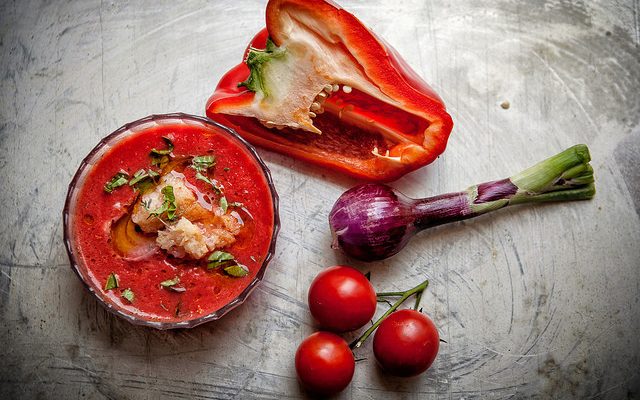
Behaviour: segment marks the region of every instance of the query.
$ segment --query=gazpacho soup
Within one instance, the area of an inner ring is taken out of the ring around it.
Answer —
[[[206,119],[182,114],[147,117],[125,126],[104,139],[86,158],[71,183],[65,209],[65,241],[73,267],[87,286],[107,308],[132,322],[162,329],[194,326],[219,317],[242,302],[260,280],[273,253],[278,228],[277,197],[268,170],[253,148],[232,131]]]

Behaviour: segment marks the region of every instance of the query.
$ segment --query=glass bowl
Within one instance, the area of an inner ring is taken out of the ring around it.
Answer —
[[[278,207],[278,197],[268,168],[257,153],[255,148],[231,129],[206,118],[180,113],[152,115],[127,124],[118,129],[100,141],[96,147],[87,155],[81,163],[69,186],[63,213],[64,231],[64,241],[72,268],[81,280],[87,289],[109,312],[134,324],[160,329],[191,328],[210,321],[217,320],[233,309],[242,304],[262,280],[268,265],[274,254],[277,236],[280,226]],[[89,173],[100,158],[104,155],[116,144],[122,140],[159,125],[183,125],[192,126],[198,129],[210,130],[231,137],[240,148],[244,148],[262,171],[270,191],[273,208],[273,229],[268,251],[258,271],[253,279],[242,291],[239,295],[214,312],[189,319],[178,321],[160,321],[148,319],[121,308],[111,302],[88,276],[88,268],[83,257],[79,256],[78,244],[74,242],[73,225],[76,216],[75,209],[81,189]]]

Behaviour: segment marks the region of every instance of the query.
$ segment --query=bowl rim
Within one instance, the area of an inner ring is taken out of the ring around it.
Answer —
[[[253,146],[232,129],[208,118],[184,113],[169,113],[165,114],[153,114],[126,124],[106,136],[84,157],[69,184],[63,210],[63,238],[71,268],[79,278],[83,285],[98,301],[107,311],[136,325],[145,326],[161,330],[185,328],[192,328],[204,323],[220,319],[229,312],[243,303],[263,279],[268,265],[275,255],[277,237],[280,230],[279,203],[279,198],[269,169]],[[243,290],[238,296],[219,309],[209,314],[185,321],[169,322],[147,320],[142,317],[132,315],[121,310],[101,297],[84,277],[80,271],[80,266],[72,245],[72,237],[69,210],[74,203],[74,195],[80,190],[76,186],[81,177],[92,168],[91,162],[95,156],[113,141],[119,137],[145,130],[163,120],[171,120],[182,123],[186,121],[211,127],[230,135],[246,148],[256,162],[261,168],[271,194],[273,209],[273,226],[271,242],[264,260],[253,280]]]

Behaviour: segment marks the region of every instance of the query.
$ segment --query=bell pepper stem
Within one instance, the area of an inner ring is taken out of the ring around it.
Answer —
[[[349,345],[352,350],[359,348],[378,327],[382,322],[411,296],[415,294],[417,295],[416,304],[415,308],[419,303],[422,294],[429,284],[429,280],[425,280],[425,281],[413,288],[403,292],[385,292],[376,294],[379,297],[400,296],[400,298],[369,328],[358,338]]]

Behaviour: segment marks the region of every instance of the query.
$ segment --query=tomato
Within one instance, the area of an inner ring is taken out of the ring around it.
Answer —
[[[312,334],[301,343],[297,350],[295,357],[295,365],[297,374],[302,385],[310,392],[314,394],[329,395],[342,391],[350,382],[354,374],[355,364],[354,356],[345,340],[333,333],[320,331]]]
[[[353,268],[345,266],[333,266],[322,271],[314,280],[309,288],[308,299],[309,307],[312,315],[324,329],[336,332],[344,332],[360,328],[372,319],[376,309],[377,303],[375,290],[367,278],[359,271]]]
[[[375,334],[373,344],[374,354],[378,362],[385,371],[393,375],[402,376],[414,376],[426,371],[431,365],[436,357],[439,347],[439,335],[434,324],[426,315],[414,310],[404,309],[390,314],[379,326]]]

